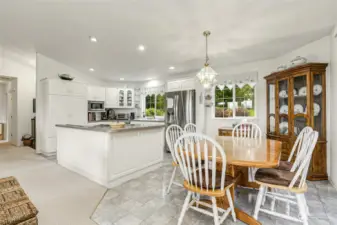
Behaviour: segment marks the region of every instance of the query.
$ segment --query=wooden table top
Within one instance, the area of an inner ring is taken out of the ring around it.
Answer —
[[[227,161],[226,163],[232,165],[245,167],[266,168],[272,168],[278,166],[281,153],[282,142],[275,140],[262,138],[261,140],[257,140],[248,138],[234,138],[226,136],[217,136],[215,139],[223,148],[225,152]],[[217,162],[221,163],[222,161],[221,155],[217,154]],[[208,151],[209,159],[210,161],[212,158],[212,151]],[[203,144],[201,144],[200,149],[203,153]],[[208,149],[212,149],[211,143],[209,143]],[[201,154],[203,159],[204,159],[204,154]],[[195,152],[195,156],[197,155]]]
[[[227,164],[246,167],[267,168],[272,168],[278,165],[281,153],[282,142],[275,140],[262,138],[261,140],[257,140],[248,138],[235,138],[223,136],[217,136],[216,140],[223,148],[226,154]]]

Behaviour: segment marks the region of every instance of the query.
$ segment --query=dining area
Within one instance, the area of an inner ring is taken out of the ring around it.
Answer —
[[[184,224],[184,216],[188,210],[193,210],[199,213],[212,217],[215,225],[225,224],[229,220],[241,222],[245,224],[264,224],[258,219],[261,214],[267,214],[271,219],[287,221],[305,225],[309,224],[309,209],[306,201],[305,194],[308,190],[306,179],[312,154],[318,139],[318,133],[308,126],[303,129],[297,137],[288,159],[283,161],[281,157],[282,153],[282,142],[268,138],[262,134],[261,130],[257,124],[243,121],[233,128],[231,136],[217,136],[213,138],[197,132],[196,125],[186,125],[184,129],[176,125],[171,125],[166,131],[166,138],[171,151],[173,171],[166,193],[169,194],[173,185],[184,189],[187,194],[178,219],[178,225]],[[236,192],[238,188],[258,193],[251,202],[253,210],[246,211],[236,204]],[[177,182],[175,178],[180,172],[184,179],[183,183]],[[298,212],[295,217],[293,211]]]

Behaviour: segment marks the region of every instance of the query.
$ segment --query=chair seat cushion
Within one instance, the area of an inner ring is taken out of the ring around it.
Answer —
[[[261,182],[265,183],[270,184],[278,185],[288,187],[291,182],[294,176],[295,176],[295,172],[291,172],[289,171],[272,168],[261,168],[263,169],[258,169],[255,175],[255,180]],[[296,180],[294,187],[298,187],[300,182],[299,183],[300,178]]]
[[[0,225],[12,225],[31,224],[29,225],[37,224],[37,219],[36,217],[38,212],[37,210],[23,190],[17,180],[13,177],[6,178],[0,179]]]
[[[290,171],[293,165],[293,163],[286,161],[281,161],[280,160],[279,165],[277,169],[283,170]]]
[[[195,172],[197,177],[197,183],[198,184],[194,185],[200,188],[202,187],[204,189],[213,189],[212,184],[212,170],[209,169],[208,172],[208,177],[209,183],[207,186],[206,181],[206,170],[204,169],[201,170],[203,181],[201,184],[199,177],[200,170],[199,170]],[[215,189],[221,189],[221,178],[222,174],[221,171],[216,171],[216,176]],[[227,175],[226,174],[224,188],[234,183],[235,183],[236,179],[231,176]]]

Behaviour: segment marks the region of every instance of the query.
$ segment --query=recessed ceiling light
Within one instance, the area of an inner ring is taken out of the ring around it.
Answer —
[[[94,72],[95,71],[94,68],[90,68],[89,71]]]
[[[120,78],[121,82],[122,81],[126,80],[124,78]]]
[[[174,66],[170,66],[169,68],[170,70],[174,70],[176,68]]]
[[[145,51],[145,46],[143,45],[139,45],[138,48],[139,51]]]
[[[90,41],[94,43],[98,42],[97,41],[97,38],[93,36],[89,36]]]

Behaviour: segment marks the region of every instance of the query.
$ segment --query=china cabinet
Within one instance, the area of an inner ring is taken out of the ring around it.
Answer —
[[[267,85],[267,137],[273,139],[282,141],[282,160],[287,160],[297,136],[305,126],[311,126],[315,130],[319,132],[319,140],[314,151],[311,162],[310,169],[308,176],[308,180],[323,180],[327,179],[327,160],[326,145],[327,145],[326,136],[326,68],[328,64],[324,63],[308,63],[281,71],[275,72],[265,77]]]

